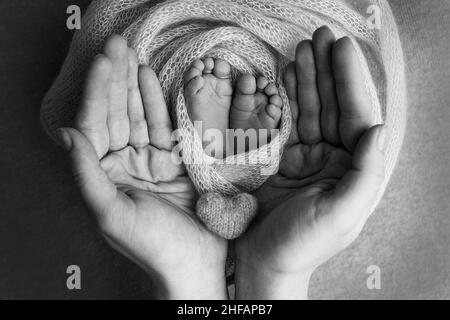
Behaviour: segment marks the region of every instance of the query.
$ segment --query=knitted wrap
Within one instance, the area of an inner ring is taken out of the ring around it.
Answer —
[[[368,0],[356,1],[344,0],[175,0],[159,1],[137,0],[94,0],[83,17],[82,29],[75,33],[69,54],[59,75],[43,102],[41,118],[47,132],[55,140],[57,128],[72,125],[81,94],[82,83],[87,69],[93,57],[100,52],[107,38],[114,33],[120,33],[127,39],[130,46],[136,50],[140,64],[150,65],[158,75],[175,126],[179,131],[179,139],[183,160],[190,177],[201,197],[197,204],[197,214],[208,228],[227,239],[234,239],[244,232],[257,210],[257,204],[254,198],[248,194],[262,185],[270,175],[277,171],[280,157],[291,132],[291,115],[288,101],[282,81],[282,71],[288,63],[294,59],[295,48],[299,41],[310,38],[317,28],[327,24],[337,37],[349,36],[354,42],[365,77],[365,84],[370,98],[374,123],[387,123],[389,137],[386,152],[386,185],[395,165],[401,145],[405,128],[406,98],[403,57],[396,25],[387,0]],[[219,160],[204,156],[202,142],[188,116],[183,91],[183,76],[194,60],[207,56],[226,60],[231,64],[233,82],[243,73],[265,76],[278,87],[283,103],[279,134],[268,144],[256,150]],[[381,29],[372,29],[368,23],[366,10],[371,4],[380,9]],[[377,205],[385,187],[372,207]]]

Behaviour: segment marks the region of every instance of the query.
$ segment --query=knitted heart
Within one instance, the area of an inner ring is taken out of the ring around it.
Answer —
[[[201,196],[197,203],[197,214],[207,228],[222,237],[229,240],[237,238],[244,233],[247,228],[256,214],[258,207],[256,197],[246,193],[241,193],[233,197],[226,197],[216,193],[206,193]]]

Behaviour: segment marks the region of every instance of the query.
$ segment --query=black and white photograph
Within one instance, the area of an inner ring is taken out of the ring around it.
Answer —
[[[176,302],[162,313],[179,319],[232,318],[270,319],[282,310],[279,300],[450,300],[450,0],[0,0],[0,300],[170,300]]]

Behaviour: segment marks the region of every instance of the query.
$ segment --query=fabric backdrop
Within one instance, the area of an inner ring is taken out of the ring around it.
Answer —
[[[106,245],[92,223],[71,179],[68,164],[63,153],[48,140],[39,123],[39,109],[42,98],[58,72],[68,48],[72,33],[66,29],[66,7],[76,3],[84,10],[90,1],[14,0],[0,3],[0,190],[0,298],[58,298],[62,299],[93,298],[152,298],[152,285],[142,271]],[[314,299],[381,299],[450,298],[450,57],[450,3],[446,0],[390,0],[392,8],[398,22],[405,55],[409,97],[409,122],[403,149],[398,165],[382,203],[369,221],[361,236],[350,248],[321,267],[314,275],[311,283],[310,296]],[[69,291],[66,287],[66,267],[75,264],[82,268],[82,291]],[[381,268],[381,290],[368,290],[366,285],[367,269],[372,264]]]

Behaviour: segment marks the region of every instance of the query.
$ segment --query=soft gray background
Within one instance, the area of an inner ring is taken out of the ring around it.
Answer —
[[[39,109],[41,99],[59,70],[72,35],[65,27],[65,10],[69,4],[78,4],[84,9],[89,1],[16,0],[0,2],[0,154],[0,298],[60,298],[65,299],[88,298],[152,298],[152,290],[145,274],[106,245],[91,222],[70,177],[68,165],[62,152],[48,140],[39,125]],[[398,22],[405,53],[410,105],[408,130],[399,163],[389,188],[378,210],[369,221],[362,235],[353,246],[319,269],[313,277],[310,293],[314,299],[385,299],[450,298],[450,52],[450,2],[446,0],[392,0],[391,3]],[[82,268],[82,291],[70,292],[65,287],[67,265],[76,264]],[[366,287],[366,268],[373,263],[381,268],[382,290],[369,291]]]

